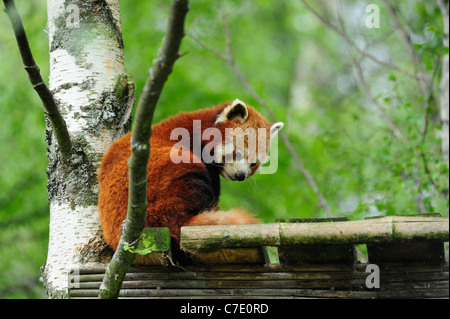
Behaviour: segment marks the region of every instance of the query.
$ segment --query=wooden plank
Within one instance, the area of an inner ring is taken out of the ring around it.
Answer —
[[[348,275],[341,278],[325,279],[317,279],[313,280],[309,279],[271,280],[224,280],[220,279],[214,280],[197,279],[181,280],[153,280],[131,281],[123,281],[122,289],[141,289],[145,288],[150,289],[179,289],[194,288],[198,289],[203,288],[213,288],[217,289],[222,288],[269,288],[273,289],[290,288],[339,289],[351,290],[351,288],[358,290],[365,281],[365,277],[355,278],[351,278]],[[84,289],[98,289],[102,282],[83,282],[75,287],[71,286],[71,288]]]
[[[406,299],[443,298],[448,299],[448,289],[431,289],[407,291],[336,291],[308,289],[285,289],[281,291],[276,291],[272,289],[265,290],[257,289],[246,290],[242,289],[188,289],[182,290],[178,289],[172,290],[122,290],[118,299],[126,298],[163,299],[167,298],[174,299],[251,299],[292,299],[315,298],[359,299]],[[71,299],[88,299],[97,298],[97,290],[78,290],[72,292]]]
[[[211,249],[241,247],[270,246],[308,244],[323,245],[380,243],[417,241],[422,240],[430,240],[449,241],[449,219],[438,217],[420,217],[388,216],[380,218],[357,221],[321,222],[315,223],[282,223],[247,225],[188,226],[181,229],[181,245],[183,249],[199,251],[203,249]]]
[[[276,246],[280,246],[279,229],[279,224],[270,224],[233,225],[194,226],[186,226],[181,228],[181,247],[188,251],[192,250],[199,251],[203,249],[220,248],[253,247],[258,247],[263,245]]]
[[[429,217],[419,216],[415,217],[411,216],[392,216],[393,228],[394,237],[393,241],[397,242],[420,241],[449,241],[449,218],[435,217]]]
[[[164,272],[156,273],[130,273],[126,275],[125,281],[136,281],[175,280],[230,280],[259,281],[270,280],[274,281],[285,280],[310,280],[308,281],[343,279],[365,279],[369,274],[365,272],[365,268],[357,268],[346,271],[329,271],[325,270],[321,271],[299,271],[257,272],[233,272],[219,271],[215,272],[203,271],[196,271],[169,273]],[[443,271],[441,267],[430,268],[417,268],[413,267],[403,270],[396,270],[389,267],[384,268],[379,268],[383,283],[397,282],[445,280],[448,280],[448,269]],[[82,274],[84,275],[72,276],[70,282],[81,284],[87,282],[101,282],[103,278],[103,274]]]
[[[376,296],[374,293],[365,291],[346,291],[310,289],[160,289],[122,289],[120,292],[119,297],[131,297],[135,298],[144,297],[193,297],[197,296],[206,297],[213,297],[231,296],[235,298],[255,296],[263,296],[267,298],[274,296],[306,297],[325,298],[373,298]],[[96,290],[89,290],[79,289],[71,292],[71,297],[96,297]]]
[[[250,264],[244,265],[228,265],[192,265],[183,267],[171,266],[134,266],[130,267],[128,273],[144,273],[144,275],[152,275],[174,273],[179,272],[198,273],[196,272],[249,273],[294,272],[305,272],[309,273],[320,272],[364,272],[368,264],[356,264],[352,265],[344,264],[311,264],[283,265],[282,269],[273,270],[269,269],[263,265],[254,265]],[[380,266],[380,270],[386,273],[401,274],[406,272],[410,273],[425,272],[438,272],[449,273],[449,266],[448,262],[441,265],[430,264],[425,262],[420,262],[412,264],[404,263],[386,263]],[[70,277],[89,274],[104,274],[106,268],[100,267],[87,268],[82,268],[72,269],[70,273]]]
[[[384,220],[374,220],[372,221],[345,221],[328,223],[311,223],[305,224],[301,223],[287,224],[280,224],[280,229],[281,245],[287,245],[310,244],[320,245],[333,244],[354,244],[365,243],[373,241],[390,241],[392,238],[392,222]]]
[[[365,281],[368,275],[365,271],[368,264],[342,265],[335,264],[313,265],[295,265],[284,270],[272,271],[259,265],[214,265],[190,266],[183,270],[172,267],[157,267],[153,266],[147,267],[154,272],[143,272],[144,268],[131,268],[136,273],[128,273],[123,284],[121,297],[146,298],[206,298],[211,297],[248,298],[258,296],[268,298],[324,298],[437,298],[448,297],[449,277],[449,269],[448,264],[440,265],[425,263],[393,263],[380,266],[381,285],[379,289],[369,289],[365,287]],[[96,298],[103,275],[100,268],[74,270],[70,276],[70,294],[72,298]]]
[[[386,291],[382,290],[377,292],[377,298],[384,299],[414,299],[437,298],[443,298],[448,299],[449,295],[449,291],[447,287],[447,289],[424,289],[408,290],[404,290]]]

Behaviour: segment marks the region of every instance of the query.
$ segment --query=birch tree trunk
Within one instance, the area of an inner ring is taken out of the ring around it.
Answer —
[[[66,122],[73,143],[74,153],[66,166],[62,165],[54,136],[49,125],[47,125],[47,141],[49,145],[48,189],[50,212],[50,231],[47,261],[41,272],[49,298],[63,298],[68,296],[68,274],[71,269],[83,265],[93,266],[99,261],[85,247],[94,243],[102,247],[100,226],[97,205],[98,185],[96,172],[103,154],[113,141],[115,135],[122,125],[121,120],[126,110],[129,87],[124,63],[120,16],[119,0],[86,1],[80,0],[67,1],[63,0],[47,0],[49,45],[50,49],[50,72],[49,87]]]

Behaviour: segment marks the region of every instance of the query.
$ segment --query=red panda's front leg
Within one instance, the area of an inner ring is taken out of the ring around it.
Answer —
[[[148,192],[148,201],[146,227],[168,227],[173,238],[179,243],[180,228],[194,216],[203,211],[208,210],[216,210],[218,206],[218,195],[215,183],[219,179],[212,177],[210,172],[203,163],[185,163],[175,164],[168,160],[163,164],[161,160],[156,168],[153,164],[149,172],[147,192]]]
[[[262,222],[243,209],[234,209],[227,211],[219,211],[218,207],[220,183],[219,170],[210,167],[199,161],[193,161],[194,154],[187,152],[183,154],[185,161],[177,164],[170,161],[159,161],[158,166],[152,165],[149,170],[148,197],[152,198],[156,195],[159,200],[149,201],[147,216],[147,225],[151,226],[158,219],[158,225],[168,227],[173,238],[179,243],[181,226],[198,225],[256,224]],[[164,153],[174,152],[166,149]]]

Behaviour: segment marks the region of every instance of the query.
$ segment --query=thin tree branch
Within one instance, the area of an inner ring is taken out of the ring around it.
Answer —
[[[421,131],[421,143],[425,144],[429,126],[429,117],[431,116],[433,107],[436,103],[432,94],[432,84],[439,68],[440,68],[440,56],[435,64],[433,72],[430,81],[426,98],[426,106],[425,110],[423,127]],[[437,184],[434,180],[431,173],[430,169],[429,169],[427,157],[423,149],[417,147],[417,150],[422,160],[423,165],[425,173],[428,179],[430,184],[434,187],[434,189],[442,195],[446,196],[446,192],[439,191],[439,188]]]
[[[184,33],[184,23],[186,15],[189,9],[188,0],[172,0],[167,31],[157,58],[150,70],[149,74],[138,103],[131,141],[131,156],[129,162],[129,188],[127,217],[123,225],[120,241],[115,253],[105,272],[105,276],[99,291],[99,298],[110,299],[117,298],[125,275],[135,256],[132,252],[124,250],[125,246],[137,241],[140,237],[144,226],[147,206],[147,165],[150,154],[150,137],[152,133],[151,125],[155,108],[160,95],[175,62],[180,56],[178,52]]]
[[[390,0],[384,0],[387,10],[392,20],[394,25],[394,29],[399,33],[400,37],[404,44],[407,50],[411,60],[414,71],[416,75],[415,79],[420,93],[423,95],[425,95],[427,91],[426,89],[429,85],[431,87],[433,86],[432,82],[429,77],[424,70],[420,63],[420,59],[416,51],[413,46],[410,35],[411,31],[406,29],[400,22],[397,13],[396,9]]]
[[[274,113],[261,97],[256,92],[242,73],[237,65],[231,52],[231,43],[232,43],[228,27],[227,16],[223,9],[220,0],[218,1],[220,14],[222,22],[222,26],[226,42],[226,54],[225,54],[214,48],[209,46],[196,37],[194,33],[189,33],[189,36],[204,49],[211,52],[221,59],[227,62],[233,70],[235,74],[247,90],[258,103],[264,108],[265,112],[269,114],[269,117],[272,122],[277,122]],[[313,177],[305,167],[295,151],[295,150],[288,137],[282,130],[279,134],[289,152],[298,168],[306,179],[319,200],[321,206],[326,212],[327,216],[331,216],[332,211],[327,201],[318,187]]]
[[[364,76],[363,71],[359,62],[354,59],[354,65],[357,71],[359,78],[361,84],[365,93],[365,95],[369,97],[373,104],[377,109],[381,116],[388,124],[392,132],[399,140],[405,144],[409,143],[407,139],[404,136],[399,129],[395,124],[375,97],[372,93],[368,84]]]
[[[69,133],[65,122],[59,111],[58,107],[54,99],[52,94],[46,85],[40,74],[40,69],[36,64],[31,51],[21,18],[15,5],[14,0],[2,0],[5,6],[5,10],[10,20],[16,39],[24,67],[29,76],[29,79],[34,89],[38,94],[43,104],[45,114],[49,117],[54,133],[58,143],[58,146],[63,162],[66,162],[69,158],[72,152],[72,145]]]
[[[371,101],[381,116],[388,124],[393,134],[401,141],[406,144],[409,142],[407,140],[396,125],[386,112],[383,107],[372,93],[368,83],[365,78],[363,70],[361,66],[361,60],[354,56],[353,52],[349,48],[348,51],[350,58],[351,56],[352,64],[357,72],[358,77],[366,96],[368,96]],[[324,23],[329,24],[333,27],[336,28],[336,32],[340,34],[345,38],[349,38],[348,34],[347,34],[344,22],[342,18],[341,13],[338,6],[338,19],[340,28],[333,25],[332,26],[330,22],[323,18]],[[307,7],[308,5],[306,2],[305,4]],[[310,10],[314,11],[311,7]]]
[[[427,134],[430,110],[437,101],[433,96],[434,80],[440,65],[440,57],[435,64],[431,77],[427,73],[421,64],[420,58],[415,49],[410,35],[412,32],[408,25],[404,26],[400,21],[399,17],[400,13],[397,7],[396,8],[391,0],[384,0],[387,9],[395,28],[399,35],[407,50],[416,75],[416,81],[418,89],[424,100],[424,124],[421,133],[421,142],[424,143]],[[430,185],[440,194],[448,197],[445,192],[440,191],[437,185],[434,181],[429,170],[426,156],[423,150],[414,145],[414,150],[422,160],[424,168],[425,174],[428,178]],[[418,188],[423,189],[416,174],[415,182]],[[446,20],[444,12],[442,12],[444,21]]]
[[[375,106],[382,117],[388,124],[395,137],[399,139],[405,146],[409,146],[411,143],[401,132],[372,93],[368,84],[364,76],[360,63],[353,58],[355,67],[359,76],[360,81],[365,93],[369,98]],[[413,168],[414,172],[411,176],[418,191],[414,196],[418,213],[426,213],[427,210],[425,206],[423,194],[423,188],[420,182],[420,178],[418,174],[418,165],[417,162]],[[412,146],[416,155],[418,151],[416,146],[412,144]]]
[[[429,118],[432,113],[433,107],[436,103],[436,101],[433,95],[433,86],[434,80],[437,74],[438,69],[440,68],[441,62],[441,57],[438,57],[437,60],[434,65],[433,72],[430,79],[429,85],[427,89],[427,93],[425,94],[424,99],[426,103],[424,118],[424,122],[423,127],[421,133],[421,138],[423,144],[425,141],[428,130]]]
[[[396,137],[406,146],[412,146],[415,154],[417,155],[421,152],[415,144],[410,142],[401,132],[376,98],[372,93],[370,88],[365,78],[360,63],[350,50],[348,54],[352,57],[353,63],[358,75],[365,94],[372,102],[377,109],[381,116],[388,124],[395,137]],[[424,190],[422,186],[418,172],[418,164],[416,163],[413,169],[414,171],[411,176],[418,191],[414,196],[418,213],[423,213],[432,209],[431,204],[424,202]],[[431,81],[427,82],[429,84],[429,88],[427,91],[427,97],[426,101],[427,105],[426,109],[426,113],[430,106],[430,101],[432,98],[433,83],[431,78]],[[345,26],[341,17],[340,12],[338,12],[338,19],[341,27],[340,32],[346,35]],[[425,88],[421,87],[422,82],[416,76],[416,81],[421,92]],[[403,179],[408,180],[405,172],[402,172]],[[423,155],[424,165],[426,165],[426,159],[424,153]],[[417,74],[417,66],[414,67]],[[435,185],[432,181],[431,185],[434,187]],[[427,114],[425,115],[427,120]]]
[[[335,32],[339,35],[352,47],[361,54],[366,57],[379,64],[396,70],[401,72],[409,77],[414,79],[418,79],[416,75],[406,70],[391,62],[384,61],[379,59],[368,52],[360,48],[348,35],[333,24],[323,17],[314,9],[310,6],[306,0],[300,0],[308,10],[329,28]]]

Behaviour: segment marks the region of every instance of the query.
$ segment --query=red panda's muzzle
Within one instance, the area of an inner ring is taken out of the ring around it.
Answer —
[[[235,179],[235,180],[239,181],[243,181],[245,180],[246,174],[241,172],[237,172],[239,173],[236,173],[234,177]]]

